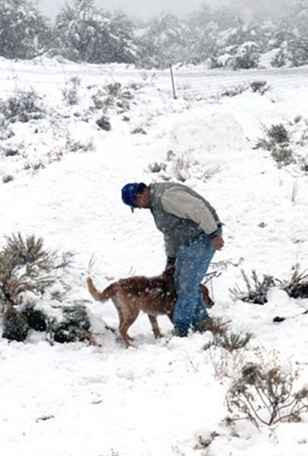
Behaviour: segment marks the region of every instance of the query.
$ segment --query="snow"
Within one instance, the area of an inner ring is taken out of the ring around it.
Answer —
[[[291,299],[282,290],[272,289],[267,304],[260,306],[232,300],[228,289],[242,285],[241,269],[288,279],[292,265],[299,263],[305,270],[308,251],[307,234],[308,176],[294,165],[279,168],[268,152],[253,147],[263,134],[262,125],[284,122],[295,133],[292,146],[298,155],[307,154],[307,141],[297,141],[307,129],[307,68],[299,69],[230,72],[186,69],[182,66],[175,75],[179,98],[173,101],[168,72],[138,70],[123,66],[61,64],[58,60],[16,62],[0,59],[2,99],[15,93],[16,89],[33,89],[43,97],[46,114],[42,119],[9,125],[16,135],[11,139],[23,153],[13,157],[1,157],[0,176],[13,175],[13,180],[1,186],[1,245],[6,235],[17,232],[42,236],[49,248],[75,252],[75,261],[69,277],[74,297],[86,300],[99,347],[80,343],[51,345],[39,333],[32,333],[24,344],[0,339],[0,427],[1,445],[5,455],[88,456],[220,455],[253,456],[258,454],[307,456],[308,419],[304,414],[302,423],[281,423],[274,429],[257,429],[249,422],[238,422],[232,431],[223,422],[227,415],[225,396],[232,377],[238,374],[240,360],[231,358],[227,376],[203,348],[212,339],[209,334],[195,334],[183,339],[171,336],[171,325],[163,316],[159,320],[166,337],[154,341],[147,318],[142,315],[130,330],[135,339],[135,348],[125,349],[115,334],[105,329],[104,324],[117,328],[117,316],[113,305],[92,302],[84,286],[90,258],[96,256],[92,274],[99,287],[105,287],[112,280],[136,274],[154,275],[161,272],[165,263],[162,239],[147,211],[130,212],[120,201],[120,188],[127,182],[160,180],[162,175],[150,172],[149,164],[165,162],[169,150],[186,160],[186,183],[204,195],[213,204],[224,223],[225,248],[214,257],[214,266],[223,273],[211,283],[216,304],[210,314],[230,322],[232,331],[253,333],[251,345],[241,354],[246,361],[261,354],[269,360],[275,357],[299,370],[299,387],[307,382],[308,320],[306,316],[290,318],[277,325],[271,321],[276,315],[293,317],[308,308],[308,300]],[[139,83],[125,123],[114,106],[109,112],[112,129],[109,133],[99,129],[95,122],[102,112],[89,109],[93,90],[116,80],[126,87],[133,82]],[[234,97],[221,97],[222,88],[264,79],[272,88],[262,96],[249,90]],[[64,105],[62,94],[66,81],[77,75],[81,82],[79,104],[72,106]],[[92,142],[93,148],[70,153],[66,137],[72,142]],[[218,433],[207,451],[199,443],[213,432]],[[164,172],[173,178],[177,162],[175,158]],[[25,164],[41,160],[45,167],[25,168]],[[146,135],[130,134],[135,127],[144,127]],[[294,124],[295,116],[302,116],[303,121]],[[57,150],[59,159],[49,159]]]

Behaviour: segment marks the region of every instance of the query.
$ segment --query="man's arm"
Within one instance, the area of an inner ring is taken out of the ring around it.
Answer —
[[[218,228],[217,222],[212,213],[205,203],[200,199],[182,190],[174,189],[166,190],[162,196],[162,205],[165,211],[170,213],[178,217],[191,220],[200,226],[200,227],[206,234],[210,236],[216,232]]]

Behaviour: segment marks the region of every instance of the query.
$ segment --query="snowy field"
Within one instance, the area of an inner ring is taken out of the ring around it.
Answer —
[[[274,427],[262,426],[258,429],[245,419],[227,427],[224,420],[229,414],[225,400],[226,392],[244,362],[257,359],[265,364],[277,362],[289,369],[299,371],[296,388],[308,383],[308,315],[291,318],[277,325],[271,322],[276,315],[287,317],[299,314],[308,308],[308,300],[291,298],[278,287],[270,290],[268,303],[262,306],[231,299],[229,290],[237,285],[245,289],[240,269],[287,279],[294,264],[307,269],[308,247],[308,175],[298,165],[308,159],[308,69],[242,72],[210,72],[181,68],[174,70],[179,99],[173,100],[168,72],[140,71],[124,66],[80,66],[56,61],[14,62],[0,59],[1,98],[3,102],[20,91],[33,89],[39,97],[42,117],[25,122],[2,123],[0,182],[1,238],[16,232],[41,236],[49,248],[75,252],[74,263],[69,277],[73,297],[86,300],[100,347],[79,343],[50,345],[41,334],[33,332],[24,344],[0,339],[0,439],[3,456],[48,456],[256,456],[262,454],[273,456],[308,456],[308,415],[299,423],[280,423]],[[148,211],[131,211],[121,203],[120,188],[129,181],[150,182],[178,178],[201,193],[213,204],[224,224],[225,248],[215,255],[213,269],[222,272],[210,285],[216,303],[210,314],[229,322],[232,332],[253,334],[252,340],[239,356],[225,356],[228,365],[222,366],[221,353],[203,349],[211,339],[211,334],[194,334],[186,338],[171,337],[171,325],[163,316],[159,320],[166,337],[154,341],[147,319],[142,315],[131,329],[136,348],[125,349],[114,333],[105,330],[103,322],[117,328],[117,315],[111,303],[101,304],[91,301],[84,284],[90,258],[95,254],[94,278],[101,289],[112,280],[136,274],[154,275],[161,272],[165,264],[162,239]],[[264,128],[282,122],[289,131],[296,163],[279,167],[268,151],[254,147],[264,134]],[[105,100],[106,83],[122,85],[111,105],[101,107],[97,101]],[[76,87],[77,99],[75,104],[64,103],[63,88],[72,86],[71,78],[79,78]],[[246,85],[255,80],[267,81],[269,88],[263,96]],[[96,123],[105,108],[111,124],[110,132],[99,128]],[[237,96],[223,96],[224,90],[243,87]],[[204,443],[212,432],[216,436],[208,448]]]

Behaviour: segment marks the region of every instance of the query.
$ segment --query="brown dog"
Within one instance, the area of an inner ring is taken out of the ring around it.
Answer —
[[[103,302],[109,299],[112,300],[118,312],[119,318],[119,331],[122,338],[126,345],[129,346],[132,339],[128,334],[128,330],[137,318],[140,311],[144,312],[148,315],[155,338],[162,337],[157,320],[158,315],[167,315],[171,321],[176,299],[176,293],[173,278],[174,270],[171,268],[160,275],[149,278],[142,276],[134,276],[114,282],[102,291],[98,291],[90,277],[87,278],[87,286],[90,293],[95,300]],[[210,298],[207,286],[200,284],[204,301],[207,307],[211,307],[215,304]]]

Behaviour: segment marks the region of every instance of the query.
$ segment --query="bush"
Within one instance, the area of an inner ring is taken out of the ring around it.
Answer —
[[[289,134],[284,125],[281,123],[279,124],[274,124],[269,128],[262,126],[265,134],[265,138],[260,139],[255,147],[261,147],[271,152],[275,147],[284,145],[288,145],[290,141]]]
[[[81,81],[79,77],[72,77],[66,84],[63,90],[62,91],[63,98],[66,104],[70,106],[78,104],[79,98],[79,90],[81,82]]]
[[[287,280],[281,281],[283,280],[278,280],[280,288],[284,290],[290,297],[295,298],[304,298],[302,299],[308,298],[308,274],[304,271],[300,273],[300,267],[297,263],[292,269],[291,277]]]
[[[89,340],[90,336],[90,322],[85,305],[77,304],[72,306],[64,306],[61,310],[62,314],[60,319],[54,318],[49,321],[49,335],[51,340],[57,342],[64,343]]]
[[[5,304],[15,305],[19,304],[19,297],[22,292],[28,291],[40,294],[43,294],[45,290],[57,281],[57,271],[67,267],[70,263],[72,254],[68,251],[61,256],[57,253],[45,249],[42,238],[35,239],[35,236],[30,236],[24,239],[20,233],[6,238],[6,244],[0,253],[0,300]]]
[[[259,93],[262,95],[264,95],[268,90],[269,92],[270,88],[267,83],[266,81],[260,80],[257,80],[250,82],[249,85],[253,93]]]
[[[290,164],[295,162],[295,160],[293,156],[293,152],[291,148],[286,145],[282,145],[278,147],[274,147],[271,154],[273,158],[280,167],[290,165]]]
[[[14,306],[20,303],[18,298],[22,292],[31,292],[43,294],[47,288],[53,285],[57,280],[57,271],[62,270],[70,265],[72,254],[68,251],[61,256],[56,252],[51,251],[44,249],[43,239],[32,236],[24,238],[19,233],[6,238],[6,244],[0,253],[0,300],[5,304]]]
[[[228,352],[231,353],[234,351],[242,349],[248,344],[252,337],[251,333],[246,333],[245,335],[230,333],[226,331],[220,331],[214,335],[213,341],[212,341],[203,348],[206,350],[212,347],[221,347]]]
[[[14,136],[14,133],[9,126],[9,122],[5,117],[4,113],[2,112],[2,108],[4,111],[4,105],[0,101],[0,141],[3,141],[9,139]]]
[[[233,299],[239,299],[243,301],[262,305],[267,302],[267,296],[268,290],[276,284],[275,280],[272,276],[268,275],[264,275],[262,280],[259,279],[255,270],[252,271],[252,280],[251,282],[246,273],[241,269],[241,273],[245,283],[246,287],[246,291],[241,290],[237,285],[235,288],[229,290],[231,295],[232,295]]]
[[[234,380],[227,394],[226,399],[229,411],[235,414],[235,419],[245,418],[253,422],[258,428],[260,424],[271,426],[281,422],[297,422],[301,420],[301,414],[308,411],[308,387],[304,387],[294,393],[294,384],[298,377],[298,373],[290,370],[289,372],[276,365],[264,366],[258,363],[248,363],[244,365],[238,378]]]
[[[93,103],[95,109],[103,110],[103,114],[107,114],[108,110],[115,107],[117,114],[122,114],[130,109],[130,101],[135,97],[131,90],[128,90],[130,86],[133,90],[137,90],[138,86],[134,86],[130,85],[125,87],[124,88],[120,82],[116,82],[107,84],[101,88],[98,88],[95,93],[91,96]]]
[[[18,121],[23,122],[27,122],[32,119],[38,119],[43,117],[43,112],[44,112],[41,100],[34,90],[25,91],[21,90],[17,90],[15,94],[7,99],[6,101],[0,103],[0,112],[7,121],[14,122]]]
[[[19,233],[6,238],[7,242],[0,254],[0,303],[3,309],[3,337],[11,340],[22,341],[26,339],[30,329],[47,332],[50,342],[56,341],[61,343],[87,340],[92,341],[90,330],[90,322],[85,305],[79,301],[73,301],[68,305],[61,305],[69,288],[63,280],[63,272],[71,263],[72,254],[68,251],[62,255],[45,249],[42,239],[31,236],[24,238]],[[45,295],[48,297],[48,302],[54,302],[50,309],[38,300]]]
[[[94,149],[93,139],[91,138],[86,138],[86,136],[83,140],[73,139],[71,135],[68,133],[66,137],[65,147],[65,151],[69,153],[85,153],[93,151]],[[55,159],[55,157],[52,158]]]
[[[241,83],[243,84],[240,84],[228,87],[222,90],[222,92],[220,93],[220,97],[221,96],[233,97],[239,95],[248,90],[249,86],[245,83]]]
[[[14,340],[20,342],[24,341],[28,334],[30,328],[26,318],[12,306],[8,306],[5,311],[3,317],[3,330],[2,337],[3,337],[9,340]]]
[[[265,137],[258,140],[255,148],[262,148],[271,152],[272,157],[276,161],[279,166],[285,166],[290,164],[294,162],[293,152],[290,146],[290,137],[289,133],[284,125],[282,123],[278,124],[274,124],[269,128],[263,127]]]
[[[164,161],[159,163],[157,162],[150,163],[148,166],[148,170],[153,173],[158,174],[160,178],[166,181],[172,180],[176,180],[180,182],[184,182],[192,176],[196,177],[202,181],[207,181],[219,171],[219,168],[206,168],[204,164],[193,158],[190,149],[184,153],[177,153],[171,150],[169,150]]]

